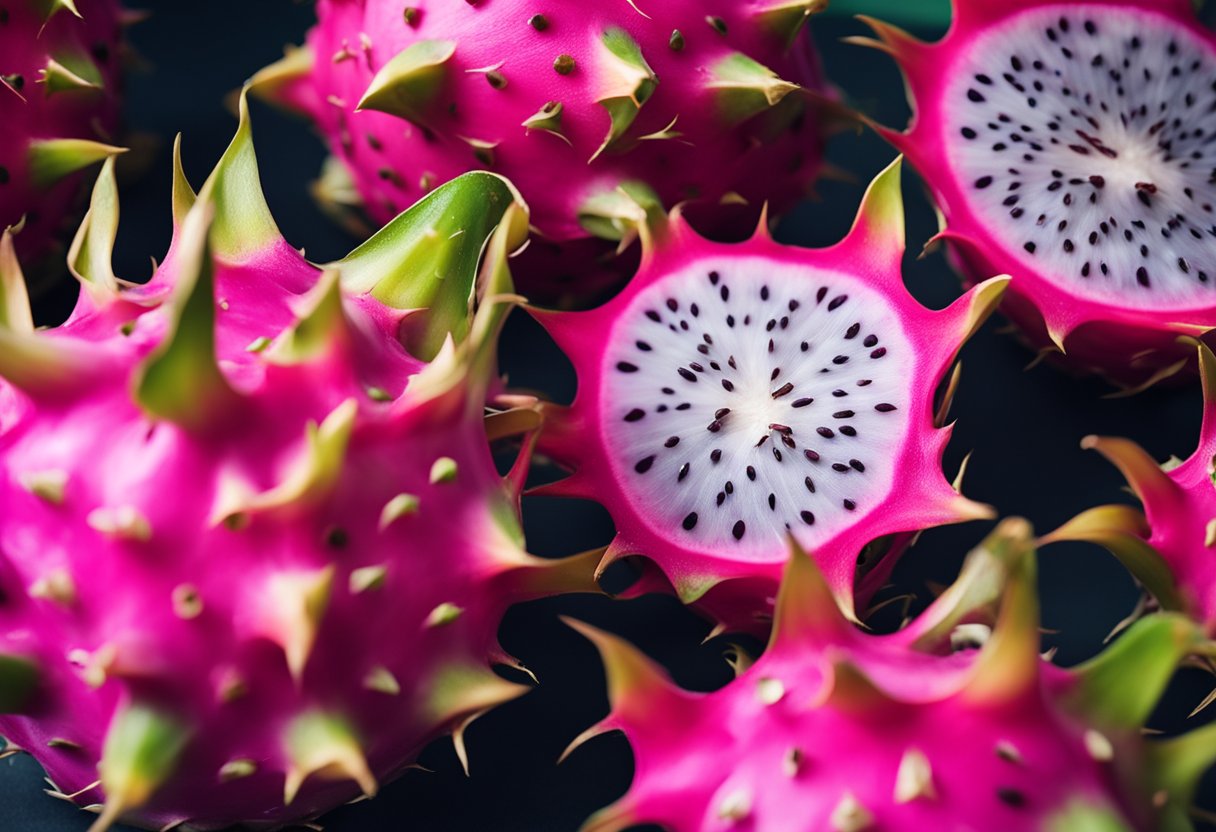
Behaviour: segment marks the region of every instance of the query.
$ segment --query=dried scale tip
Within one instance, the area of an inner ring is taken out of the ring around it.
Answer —
[[[0,504],[0,538],[31,543],[0,554],[0,734],[33,754],[51,781],[74,790],[57,795],[99,811],[92,832],[123,822],[154,828],[297,824],[377,788],[410,765],[419,747],[448,731],[465,758],[464,729],[474,716],[526,690],[500,679],[490,667],[509,658],[494,641],[503,614],[514,601],[595,588],[592,557],[546,560],[526,554],[518,513],[519,485],[530,444],[506,483],[493,465],[484,418],[499,330],[515,298],[506,261],[528,237],[529,211],[508,181],[476,172],[442,184],[341,261],[315,266],[282,238],[261,193],[247,102],[242,95],[235,138],[197,195],[185,178],[175,146],[171,250],[146,286],[119,282],[109,262],[119,220],[113,164],[106,161],[67,261],[82,290],[74,315],[52,331],[35,330],[11,233],[0,234],[0,399],[11,405],[0,428]],[[383,627],[412,636],[385,641],[370,632]],[[114,610],[140,610],[117,631]],[[69,640],[58,623],[66,614],[74,622]]]
[[[1216,152],[1200,138],[1216,127],[1216,115],[1198,106],[1210,95],[1206,79],[1216,70],[1216,48],[1188,3],[1129,0],[1114,7],[1090,0],[1062,8],[1045,0],[1024,3],[956,1],[955,22],[945,39],[928,45],[887,24],[867,19],[878,39],[853,39],[891,54],[901,66],[917,117],[905,132],[875,128],[910,158],[931,185],[944,213],[943,239],[955,249],[966,283],[996,271],[1013,274],[1011,316],[1029,344],[1044,356],[1077,372],[1100,374],[1130,395],[1171,377],[1190,378],[1196,366],[1180,336],[1199,337],[1216,326],[1216,264],[1210,243],[1216,232],[1208,215],[1216,195],[1216,183],[1193,175],[1216,164]]]
[[[991,279],[943,312],[931,312],[912,299],[902,284],[903,220],[898,161],[872,183],[852,233],[839,246],[815,252],[775,245],[763,227],[746,244],[731,246],[703,241],[677,213],[663,220],[644,190],[630,187],[595,202],[581,220],[602,237],[641,235],[647,255],[635,280],[608,304],[586,313],[532,312],[574,364],[581,385],[571,407],[549,409],[539,442],[542,450],[574,474],[538,492],[596,500],[607,508],[619,532],[604,561],[641,554],[666,575],[678,596],[726,627],[762,632],[791,535],[820,558],[839,600],[855,615],[885,580],[911,534],[929,526],[990,516],[990,510],[962,498],[942,474],[927,487],[924,472],[938,469],[948,433],[921,426],[942,424],[933,399],[961,346],[998,305],[1008,279]],[[877,558],[858,581],[857,555],[876,539],[885,540]]]
[[[774,213],[786,210],[805,194],[820,168],[827,113],[811,96],[787,95],[794,90],[827,91],[809,42],[790,48],[818,2],[789,3],[767,0],[746,4],[722,0],[577,5],[559,9],[517,0],[450,6],[441,15],[427,7],[423,19],[391,20],[378,13],[375,4],[359,0],[340,13],[332,3],[317,3],[318,19],[304,46],[254,77],[254,91],[313,120],[328,141],[334,160],[327,165],[319,196],[345,224],[384,223],[418,196],[418,182],[434,185],[459,172],[490,166],[517,184],[532,208],[538,241],[519,256],[525,295],[548,303],[566,295],[591,297],[620,283],[632,267],[624,255],[632,240],[600,239],[579,221],[587,204],[628,181],[644,182],[666,207],[694,200],[711,225],[733,222],[768,205]],[[723,93],[713,85],[714,71],[735,49],[772,76],[757,80],[754,92]],[[533,126],[546,101],[563,102],[561,125]],[[353,47],[365,40],[375,44],[375,60],[353,60]],[[534,39],[535,49],[518,49],[513,39]],[[746,105],[723,106],[722,98],[746,98]],[[697,153],[675,153],[673,142],[696,148]],[[470,139],[486,143],[466,152]],[[341,54],[337,64],[323,58]]]
[[[620,830],[633,824],[660,823],[673,832],[697,832],[708,817],[745,824],[758,832],[786,829],[792,816],[807,828],[857,832],[880,829],[1127,829],[1164,824],[1182,816],[1200,776],[1216,757],[1207,728],[1165,742],[1145,737],[1143,726],[1178,665],[1203,643],[1196,629],[1177,616],[1157,615],[1136,624],[1095,660],[1067,671],[1037,656],[1039,624],[1034,596],[1034,554],[1030,524],[1017,519],[1004,522],[966,561],[958,582],[900,632],[876,637],[852,626],[830,596],[825,579],[806,555],[795,549],[787,566],[770,643],[764,654],[724,688],[708,694],[684,693],[639,652],[614,636],[575,623],[600,651],[606,669],[612,713],[585,737],[620,729],[631,744],[637,763],[634,786],[617,804],[597,814],[585,828]],[[992,623],[995,636],[985,647],[951,650],[951,633],[962,621]],[[995,690],[987,668],[1019,651],[1024,643],[1037,650],[1020,678],[1006,677]]]

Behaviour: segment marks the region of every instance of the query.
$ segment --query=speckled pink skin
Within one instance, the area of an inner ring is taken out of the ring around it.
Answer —
[[[861,614],[906,545],[909,533],[934,526],[990,516],[987,508],[960,496],[942,474],[941,460],[952,430],[936,423],[934,394],[964,343],[998,303],[1006,281],[995,278],[942,312],[926,309],[909,294],[900,276],[904,243],[899,164],[895,164],[872,185],[853,230],[845,240],[829,249],[811,250],[778,245],[762,226],[748,243],[731,245],[711,242],[699,236],[676,214],[655,243],[646,247],[641,269],[625,290],[607,304],[587,312],[560,313],[531,310],[575,365],[580,385],[570,408],[550,408],[540,442],[541,450],[573,470],[572,476],[537,490],[541,493],[595,500],[606,506],[618,530],[605,556],[605,564],[623,556],[641,555],[661,572],[647,576],[642,588],[661,589],[665,584],[727,629],[767,632],[774,594],[789,551],[780,535],[766,551],[739,555],[729,546],[704,548],[650,514],[650,505],[636,499],[630,479],[617,461],[609,432],[628,406],[608,396],[608,385],[615,372],[612,342],[627,339],[613,330],[636,296],[671,278],[674,272],[721,270],[725,280],[750,258],[770,262],[776,286],[791,278],[805,279],[806,292],[793,294],[812,306],[823,271],[837,275],[835,286],[843,295],[853,286],[876,292],[899,322],[913,349],[905,404],[889,416],[893,442],[890,486],[880,493],[867,493],[848,523],[826,539],[807,540],[813,529],[800,524],[790,532],[811,549],[826,579],[849,614]],[[888,535],[896,536],[887,561],[857,588],[858,556],[868,543]],[[647,353],[672,364],[672,384],[681,384],[674,367],[689,356],[664,356]],[[827,456],[806,471],[818,478],[833,460]],[[698,457],[693,474],[711,467]],[[821,440],[818,446],[826,454],[832,443]],[[802,450],[790,452],[801,465]],[[783,267],[802,271],[782,275]]]
[[[1002,239],[998,228],[981,218],[970,204],[970,181],[962,178],[950,151],[948,81],[957,75],[954,68],[976,38],[990,35],[1023,14],[1054,8],[1075,16],[1090,10],[1098,21],[1129,11],[1181,25],[1216,50],[1216,38],[1198,21],[1190,0],[1090,0],[1062,3],[1057,0],[953,0],[956,19],[943,40],[927,45],[889,25],[871,21],[882,42],[881,48],[895,56],[905,76],[915,116],[905,132],[877,128],[920,172],[932,190],[946,221],[941,237],[951,245],[951,258],[969,284],[992,273],[1007,273],[1014,277],[1002,312],[1016,324],[1024,340],[1035,350],[1048,352],[1050,360],[1072,372],[1100,374],[1118,386],[1132,391],[1177,375],[1181,383],[1194,376],[1193,351],[1177,343],[1179,335],[1201,336],[1216,327],[1216,303],[1206,300],[1153,309],[1089,297],[1045,276],[1023,252]],[[1078,251],[1086,251],[1086,244],[1078,241]]]
[[[322,272],[281,239],[244,257],[215,257],[216,353],[223,376],[236,392],[200,430],[152,419],[131,400],[135,369],[164,340],[170,309],[160,304],[178,280],[182,229],[149,286],[131,287],[110,303],[83,298],[69,322],[44,336],[81,352],[64,385],[30,395],[0,381],[0,652],[35,659],[44,674],[31,712],[0,717],[0,735],[35,756],[59,790],[83,805],[106,802],[96,783],[105,734],[116,712],[130,702],[162,708],[182,724],[189,734],[176,769],[148,803],[123,818],[153,829],[185,822],[185,828],[273,827],[315,816],[360,795],[353,779],[312,774],[290,805],[284,806],[285,772],[292,767],[284,736],[291,718],[318,707],[349,722],[373,775],[382,782],[403,772],[426,742],[523,689],[500,680],[489,667],[508,658],[497,644],[496,630],[507,605],[546,592],[545,563],[524,554],[514,496],[495,471],[483,426],[484,380],[460,378],[461,366],[428,365],[408,355],[397,339],[403,312],[384,307],[370,295],[343,295],[344,327],[313,360],[284,364],[246,348],[258,338],[274,338],[294,326]],[[306,430],[351,401],[358,409],[337,485],[317,498],[248,514],[248,525],[233,529],[215,515],[225,478],[238,477],[255,493],[274,488],[304,459]],[[271,585],[286,576],[314,577],[332,567],[333,591],[297,679],[288,666],[292,622],[275,617],[282,602]],[[136,541],[101,533],[85,519],[97,508],[133,507],[147,520],[151,537]],[[23,472],[66,471],[67,485],[60,504],[37,497],[18,484]],[[75,597],[60,601],[32,591],[37,582],[57,572],[71,577]],[[172,595],[183,583],[194,587],[203,609],[196,617],[180,616]],[[383,524],[381,510],[400,493],[418,497],[418,510]],[[354,569],[384,566],[383,584],[366,589],[351,583]],[[219,769],[236,758],[255,761],[256,773],[224,781]],[[366,680],[378,668],[393,674],[399,693],[371,688]],[[452,481],[434,481],[431,464],[445,456],[457,466]],[[442,603],[459,606],[460,616],[439,625],[427,619]]]
[[[18,253],[27,262],[47,252],[55,239],[67,234],[73,206],[79,196],[81,175],[71,175],[48,188],[38,188],[31,180],[27,155],[31,139],[79,138],[113,144],[118,126],[121,25],[117,0],[79,0],[77,6],[83,20],[62,9],[43,27],[45,16],[32,0],[19,0],[5,4],[0,28],[0,125],[0,214],[0,230],[26,218],[25,227],[15,240]],[[103,90],[69,90],[49,95],[39,80],[49,58],[64,53],[79,52],[91,57],[105,81]]]
[[[650,184],[668,207],[692,197],[711,207],[729,192],[741,195],[757,210],[766,200],[774,211],[785,210],[806,194],[820,167],[822,142],[817,120],[801,110],[798,92],[772,111],[734,126],[720,115],[709,90],[707,68],[733,51],[741,51],[789,81],[819,92],[824,83],[805,33],[788,51],[782,36],[763,30],[754,16],[774,3],[758,0],[685,3],[642,0],[632,3],[590,3],[547,6],[528,0],[498,0],[474,4],[428,1],[405,4],[383,0],[324,0],[316,5],[319,22],[306,39],[316,61],[311,75],[282,90],[284,103],[306,112],[352,174],[372,219],[381,223],[423,194],[423,177],[436,184],[468,170],[484,167],[465,138],[494,144],[492,170],[513,180],[528,201],[541,239],[534,246],[587,239],[577,215],[584,200],[630,179]],[[454,40],[451,80],[428,124],[433,136],[384,112],[354,111],[376,72],[405,47],[424,39]],[[660,82],[627,135],[636,138],[663,131],[675,118],[679,139],[636,142],[628,151],[610,151],[589,163],[610,128],[609,114],[597,101],[610,81],[599,69],[602,31],[621,26],[632,35]],[[580,282],[590,260],[585,242],[564,258],[528,257],[517,271],[526,290],[538,280],[537,269],[558,278],[572,272]],[[521,126],[551,99],[563,103],[562,129],[567,139]],[[474,69],[498,65],[508,85],[496,90]],[[566,77],[554,71],[554,60],[565,53],[573,57],[577,67]],[[705,21],[710,14],[722,18],[729,32],[723,37]],[[678,53],[667,44],[675,28],[683,34],[686,46]],[[403,23],[404,4],[420,11],[416,27]],[[543,12],[549,27],[537,32],[528,19]],[[346,47],[352,56],[344,61],[330,60]],[[599,254],[612,249],[601,242],[589,247]]]
[[[986,691],[980,688],[1000,672],[984,653],[1010,648],[999,644],[1006,617],[1004,610],[986,647],[951,653],[949,629],[964,622],[993,624],[991,615],[952,616],[959,599],[945,596],[899,634],[878,637],[860,632],[829,608],[831,597],[790,567],[779,603],[776,630],[765,654],[722,690],[697,694],[678,689],[660,668],[617,638],[581,626],[605,655],[612,713],[579,741],[607,731],[622,730],[633,749],[637,769],[628,794],[590,819],[583,832],[614,832],[651,822],[670,832],[883,832],[887,830],[941,830],[945,832],[1063,832],[1076,829],[1145,830],[1159,828],[1135,774],[1145,745],[1135,729],[1102,734],[1114,745],[1118,765],[1099,758],[1085,738],[1094,725],[1092,712],[1072,698],[1079,685],[1074,674],[1037,659],[1034,634],[1006,658],[1020,668]],[[899,773],[918,752],[925,762],[922,779]],[[1086,825],[1077,814],[1081,807],[1107,823]],[[845,811],[851,798],[856,812]]]

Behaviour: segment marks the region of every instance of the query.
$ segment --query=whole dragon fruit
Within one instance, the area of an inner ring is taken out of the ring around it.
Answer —
[[[1105,505],[1083,513],[1048,536],[1044,541],[1081,540],[1103,545],[1118,557],[1162,608],[1186,611],[1202,624],[1209,636],[1216,636],[1216,509],[1216,356],[1202,342],[1197,349],[1206,407],[1198,447],[1189,459],[1163,468],[1137,444],[1127,439],[1091,436],[1083,440],[1083,447],[1097,450],[1118,467],[1144,505],[1144,514],[1128,505]]]
[[[519,467],[506,487],[493,466],[483,424],[484,395],[494,370],[493,349],[510,287],[504,258],[526,236],[526,210],[506,181],[472,173],[436,190],[345,259],[318,269],[282,239],[261,195],[244,100],[240,131],[196,200],[178,167],[174,197],[175,235],[169,254],[147,286],[124,285],[110,271],[109,257],[118,219],[111,162],[106,163],[74,251],[83,293],[69,322],[48,332],[32,330],[9,237],[3,245],[0,344],[0,715],[0,734],[38,759],[61,794],[101,812],[93,832],[121,818],[152,828],[279,827],[336,807],[403,771],[430,739],[453,730],[462,758],[461,731],[475,716],[525,690],[491,672],[491,664],[510,661],[495,640],[501,614],[515,600],[591,586],[592,562],[539,560],[524,553],[517,506]],[[482,297],[471,327],[465,319],[483,245]]]
[[[646,183],[666,206],[692,199],[704,206],[707,222],[736,219],[740,203],[785,210],[806,193],[820,166],[822,145],[818,121],[803,90],[822,91],[823,83],[808,39],[800,38],[807,18],[826,4],[821,0],[724,0],[562,4],[550,9],[524,0],[477,2],[357,0],[322,0],[306,44],[254,78],[254,89],[313,120],[335,154],[319,187],[323,200],[346,208],[355,201],[379,224],[435,186],[465,171],[482,168],[509,176],[529,201],[538,235],[517,272],[529,289],[560,290],[553,280],[576,280],[565,287],[585,291],[596,258],[610,259],[616,243],[631,239],[642,208],[617,192],[624,183]]]
[[[21,226],[14,240],[18,254],[28,262],[48,252],[62,228],[79,191],[79,171],[123,150],[112,145],[118,121],[119,101],[117,94],[122,23],[121,11],[116,0],[17,0],[0,6],[0,149],[0,227]]]
[[[784,247],[770,240],[763,222],[748,243],[731,245],[710,242],[695,234],[677,212],[646,233],[642,268],[625,290],[606,305],[586,312],[531,311],[572,361],[578,374],[578,392],[570,408],[548,407],[540,448],[574,473],[540,492],[596,500],[609,509],[618,530],[603,563],[640,553],[656,565],[678,594],[731,629],[767,631],[766,619],[792,536],[815,553],[831,587],[850,616],[869,599],[887,579],[905,534],[943,523],[988,517],[989,509],[961,497],[942,475],[941,458],[952,431],[941,428],[952,387],[935,414],[935,394],[962,345],[997,305],[1008,279],[993,278],[944,311],[929,311],[912,298],[903,283],[904,221],[898,160],[871,184],[855,226],[845,241],[823,251]]]
[[[1100,373],[1130,393],[1195,367],[1191,350],[1178,344],[1179,335],[1201,336],[1216,326],[1216,148],[1209,140],[1216,127],[1216,38],[1198,22],[1190,0],[954,0],[955,20],[947,36],[936,44],[924,44],[892,26],[869,20],[881,40],[856,39],[894,55],[904,71],[916,116],[906,133],[877,128],[917,166],[935,194],[946,222],[942,234],[969,282],[998,271],[1015,277],[1004,309],[1034,348],[1077,371]]]
[[[740,662],[738,679],[714,693],[689,693],[674,686],[658,667],[620,639],[576,623],[604,654],[612,710],[574,744],[611,730],[622,730],[634,750],[636,773],[629,793],[586,823],[583,832],[617,832],[638,823],[655,823],[668,832],[865,832],[869,830],[925,830],[1027,832],[1127,832],[1152,829],[1190,830],[1187,809],[1199,777],[1216,755],[1216,729],[1210,726],[1176,740],[1146,741],[1141,729],[1179,661],[1202,641],[1196,628],[1181,616],[1158,615],[1140,622],[1101,656],[1067,671],[1041,659],[1029,524],[1008,520],[970,558],[959,581],[905,630],[879,637],[858,631],[835,609],[833,596],[808,557],[795,551],[780,592],[773,640],[756,663]]]

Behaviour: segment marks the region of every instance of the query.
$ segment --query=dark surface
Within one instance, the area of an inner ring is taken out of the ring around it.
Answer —
[[[587,815],[624,793],[632,774],[629,748],[621,737],[598,739],[558,768],[554,761],[567,742],[606,713],[602,673],[592,648],[558,621],[558,614],[575,616],[622,634],[669,667],[680,684],[708,690],[729,680],[721,641],[700,646],[709,626],[664,597],[621,603],[598,598],[565,598],[521,606],[509,612],[500,634],[505,647],[535,671],[542,683],[535,692],[480,719],[468,734],[473,777],[465,778],[447,740],[436,743],[421,760],[434,774],[414,773],[385,787],[377,800],[342,809],[325,819],[328,830],[573,832]],[[1192,452],[1201,411],[1198,390],[1156,391],[1131,399],[1107,400],[1103,383],[1070,379],[1046,367],[1023,373],[1030,354],[990,324],[964,352],[965,379],[953,412],[959,423],[946,465],[953,472],[966,451],[975,449],[965,489],[971,497],[994,504],[1005,514],[1025,515],[1044,532],[1091,506],[1122,499],[1120,475],[1095,454],[1079,450],[1079,440],[1089,432],[1131,436],[1159,458]],[[169,239],[170,149],[174,133],[183,132],[185,169],[197,187],[222,152],[236,124],[221,102],[249,74],[278,56],[280,45],[301,40],[312,6],[281,0],[192,2],[144,0],[154,16],[131,31],[133,42],[151,67],[130,77],[127,116],[132,129],[157,136],[159,147],[147,173],[124,183],[116,272],[137,281],[149,275],[149,255],[163,255]],[[1135,601],[1135,587],[1114,560],[1093,546],[1052,547],[1041,558],[1044,625],[1063,665],[1091,656]],[[255,131],[267,198],[287,239],[321,262],[342,255],[354,245],[317,211],[305,191],[323,159],[323,148],[303,124],[255,104]],[[867,180],[892,158],[892,152],[872,135],[848,135],[834,142],[832,160],[856,181],[824,181],[817,199],[787,218],[778,236],[785,241],[821,247],[845,233]],[[845,87],[852,104],[890,124],[902,124],[906,114],[901,81],[886,56],[838,43],[840,37],[862,31],[853,21],[819,20],[815,24],[829,73]],[[82,832],[93,817],[42,794],[39,769],[26,756],[0,763],[0,830],[19,832]],[[531,551],[550,557],[568,554],[608,542],[612,530],[606,514],[595,505],[529,498],[524,510]],[[904,560],[895,577],[899,589],[918,592],[917,610],[926,603],[928,582],[950,582],[968,548],[984,535],[987,523],[930,532]],[[569,398],[574,374],[533,325],[517,315],[508,327],[502,359],[514,382]],[[939,255],[907,263],[907,283],[924,302],[939,308],[958,295],[958,284]],[[1210,687],[1210,680],[1185,670],[1154,725],[1175,731]],[[914,252],[935,230],[933,215],[914,177],[908,176],[909,246]],[[62,316],[74,290],[68,286],[62,296],[42,302],[43,323]]]

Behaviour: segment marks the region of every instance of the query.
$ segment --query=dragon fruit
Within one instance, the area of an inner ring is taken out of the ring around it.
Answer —
[[[659,569],[680,596],[731,629],[765,630],[791,533],[815,555],[848,615],[864,603],[889,575],[899,547],[890,538],[939,524],[988,517],[991,510],[961,497],[942,475],[941,460],[951,429],[940,429],[949,399],[934,413],[934,394],[962,345],[997,305],[1008,279],[993,278],[944,311],[929,311],[912,298],[900,277],[905,235],[899,160],[872,183],[853,230],[843,242],[822,251],[783,247],[770,240],[763,221],[749,242],[720,245],[697,236],[677,212],[646,233],[642,268],[625,290],[606,305],[586,312],[531,311],[571,359],[579,376],[577,395],[570,408],[548,407],[540,448],[574,473],[540,491],[600,501],[618,528],[603,565],[624,556],[643,555]],[[858,557],[869,560],[859,580]],[[879,538],[888,544],[862,551]]]
[[[605,658],[611,714],[572,745],[609,731],[622,730],[634,750],[636,774],[629,793],[586,823],[583,832],[617,832],[638,823],[655,823],[669,832],[930,830],[1000,830],[1004,832],[1190,830],[1187,809],[1202,770],[1216,757],[1216,728],[1210,726],[1179,739],[1147,741],[1141,729],[1178,663],[1202,641],[1198,630],[1182,616],[1162,614],[1141,621],[1101,656],[1068,671],[1041,660],[1030,524],[1011,519],[971,555],[958,582],[905,630],[880,637],[859,632],[835,608],[831,591],[807,556],[796,551],[785,573],[770,647],[756,663],[737,662],[738,678],[715,693],[689,693],[673,685],[658,667],[625,642],[579,623]]]
[[[117,94],[122,17],[116,0],[17,0],[0,7],[0,123],[5,127],[0,133],[0,227],[21,226],[14,241],[19,255],[28,262],[49,252],[79,192],[79,171],[123,150],[111,144],[117,126],[119,105]]]
[[[505,256],[526,237],[527,211],[506,181],[478,172],[439,188],[342,261],[318,269],[282,239],[261,196],[244,99],[240,131],[196,200],[178,166],[174,192],[175,237],[168,256],[147,286],[120,283],[108,265],[118,217],[111,162],[104,166],[70,263],[83,284],[78,307],[64,327],[34,332],[8,235],[0,259],[4,296],[0,351],[0,734],[41,762],[58,793],[100,812],[94,832],[121,818],[152,828],[275,827],[305,819],[366,793],[409,766],[425,742],[453,730],[463,760],[462,732],[476,715],[526,689],[492,673],[491,664],[511,661],[497,644],[496,630],[507,604],[542,594],[593,587],[591,560],[548,561],[524,553],[517,513],[523,461],[505,486],[491,459],[482,415],[498,329],[510,298]],[[470,326],[466,311],[483,246],[482,300]]]
[[[1046,542],[1077,540],[1101,544],[1114,553],[1162,608],[1185,611],[1201,623],[1209,636],[1216,636],[1216,564],[1211,547],[1216,546],[1216,410],[1216,356],[1201,342],[1197,348],[1205,405],[1203,425],[1197,450],[1185,461],[1162,467],[1141,447],[1128,439],[1093,436],[1083,439],[1083,447],[1099,451],[1120,469],[1142,502],[1145,514],[1127,504],[1107,505],[1086,511],[1045,538]]]
[[[1209,140],[1216,128],[1216,38],[1198,22],[1190,0],[954,0],[955,21],[944,40],[928,45],[891,26],[870,20],[880,40],[854,39],[893,54],[903,69],[916,116],[906,133],[877,127],[920,170],[936,196],[946,223],[942,233],[968,282],[998,271],[1015,276],[1005,310],[1031,346],[1077,372],[1094,372],[1132,393],[1177,374],[1186,379],[1195,368],[1192,352],[1178,343],[1179,335],[1201,336],[1216,326],[1216,179],[1216,152]]]
[[[622,183],[646,183],[667,206],[692,198],[706,206],[706,222],[735,220],[739,203],[785,209],[806,193],[820,166],[822,145],[818,120],[803,92],[824,90],[809,40],[799,38],[808,17],[826,4],[819,0],[728,0],[566,4],[558,10],[519,0],[467,3],[441,1],[323,0],[317,4],[318,22],[302,47],[254,77],[254,89],[313,120],[336,156],[318,187],[323,200],[346,208],[356,201],[379,224],[436,185],[478,167],[499,172],[516,183],[531,206],[538,236],[517,272],[530,289],[585,289],[596,258],[610,259],[616,242],[630,241],[641,210],[631,199],[617,199]]]

